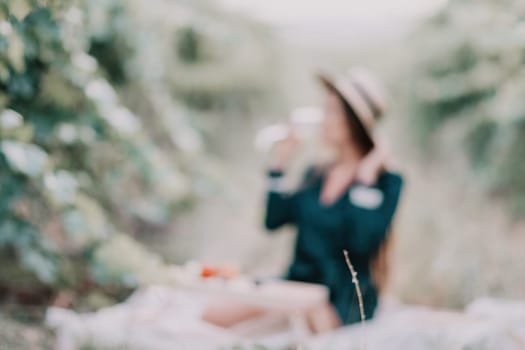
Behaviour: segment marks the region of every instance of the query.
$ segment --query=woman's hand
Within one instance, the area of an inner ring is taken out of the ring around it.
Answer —
[[[280,171],[284,169],[290,162],[296,154],[298,149],[299,141],[293,130],[291,129],[288,136],[284,139],[277,142],[273,147],[271,154],[270,167],[272,170],[276,170]]]

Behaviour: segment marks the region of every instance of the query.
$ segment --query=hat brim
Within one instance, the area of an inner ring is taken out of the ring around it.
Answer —
[[[340,90],[332,79],[323,73],[318,73],[316,77],[323,87],[328,91],[336,93],[346,105],[347,108],[353,112],[347,117],[355,119],[356,131],[363,137],[362,142],[364,147],[369,149],[366,151],[369,151],[375,147],[375,143],[372,135],[372,131],[368,128],[366,123],[362,120],[351,103]]]

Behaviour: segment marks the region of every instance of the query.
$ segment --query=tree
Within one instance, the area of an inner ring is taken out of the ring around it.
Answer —
[[[188,25],[198,26],[198,17],[205,13],[199,6],[192,7],[186,2],[157,1],[146,10],[144,1],[105,0],[65,1],[1,0],[0,5],[0,257],[5,268],[0,275],[0,285],[15,289],[22,283],[37,283],[53,289],[86,285],[111,285],[133,287],[162,269],[161,261],[121,232],[134,233],[137,224],[165,225],[195,197],[195,184],[210,175],[204,169],[209,159],[191,113],[192,103],[180,89],[192,83],[191,75],[183,85],[177,79],[185,74],[187,57],[177,58],[178,51],[173,44]],[[217,38],[200,34],[184,45],[195,45],[195,59],[201,58],[201,49],[213,53],[210,47],[218,43]],[[256,91],[264,90],[262,80],[227,80],[231,89],[240,91],[252,85]],[[212,56],[205,61],[219,70],[229,62]],[[190,88],[195,93],[206,90],[204,82]],[[240,71],[251,71],[254,67],[247,64],[235,67]],[[206,70],[196,61],[191,74]],[[233,30],[249,24],[238,21]],[[223,96],[221,86],[217,85],[217,96]],[[153,11],[160,8],[162,16]],[[119,249],[128,252],[123,257]]]
[[[413,95],[415,103],[414,122],[423,141],[428,144],[444,125],[452,126],[461,132],[464,147],[469,157],[475,177],[488,192],[504,199],[510,204],[511,212],[516,215],[525,214],[525,167],[522,160],[525,155],[525,103],[523,97],[525,90],[525,39],[524,4],[520,1],[485,1],[454,0],[440,13],[423,26],[415,36],[417,65],[411,68],[415,80]]]

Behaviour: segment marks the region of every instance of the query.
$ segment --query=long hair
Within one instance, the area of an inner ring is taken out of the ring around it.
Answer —
[[[370,263],[373,281],[376,288],[380,294],[386,290],[390,282],[391,272],[391,263],[392,257],[395,241],[395,237],[394,232],[391,228],[387,233],[385,240],[381,244],[378,249],[378,250],[372,259]]]
[[[391,263],[394,237],[393,230],[389,228],[386,236],[380,245],[376,253],[373,257],[370,263],[372,274],[372,278],[375,286],[380,294],[385,291],[390,280],[391,272]],[[363,155],[367,154],[376,146],[371,142],[370,138],[366,137],[366,132],[363,128],[362,124],[357,121],[357,117],[352,107],[340,93],[334,89],[330,89],[331,92],[336,94],[342,103],[343,104],[346,117],[346,121],[350,132],[356,144],[360,149]]]

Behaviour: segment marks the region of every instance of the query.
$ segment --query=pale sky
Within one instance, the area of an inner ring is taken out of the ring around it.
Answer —
[[[447,0],[216,0],[233,9],[248,13],[269,22],[276,24],[288,24],[296,22],[323,21],[338,21],[357,18],[363,21],[369,20],[378,21],[389,21],[417,19],[433,14],[447,2]]]

